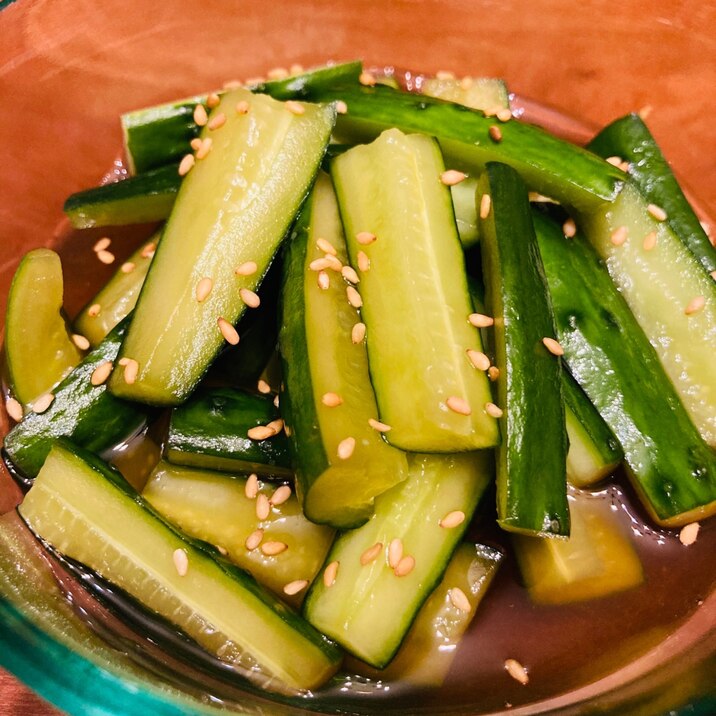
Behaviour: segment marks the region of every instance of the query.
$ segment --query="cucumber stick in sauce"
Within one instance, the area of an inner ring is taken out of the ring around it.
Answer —
[[[145,282],[120,357],[130,361],[129,366],[113,373],[109,388],[120,397],[151,403],[170,405],[180,403],[191,392],[226,340],[235,343],[239,338],[232,327],[255,298],[253,291],[258,287],[311,184],[326,147],[335,117],[334,107],[305,104],[289,105],[240,89],[225,94],[211,116],[225,123],[212,131],[206,126],[201,139],[213,141],[207,157],[200,159],[185,178]],[[249,110],[243,113],[235,111],[238,102],[246,102]]]
[[[341,534],[332,547],[321,575],[314,583],[304,605],[304,614],[315,627],[337,641],[350,653],[378,669],[385,667],[393,658],[423,603],[438,584],[483,493],[493,479],[493,467],[490,452],[481,452],[447,455],[410,455],[410,477],[377,499],[375,513],[364,526]]]
[[[503,440],[498,449],[497,484],[498,523],[506,530],[531,534],[567,536],[569,532],[569,512],[566,489],[566,442],[564,410],[561,391],[561,369],[559,358],[551,353],[543,343],[543,339],[554,341],[555,331],[553,314],[532,222],[526,186],[516,172],[506,165],[489,163],[479,183],[477,201],[483,207],[489,198],[489,212],[481,220],[481,248],[486,287],[486,309],[494,319],[493,341],[496,367],[500,370],[497,382],[497,404],[502,411],[501,424]]]
[[[35,483],[18,510],[35,534],[44,539],[64,555],[81,562],[143,603],[146,607],[171,621],[207,650],[238,669],[254,683],[274,692],[295,693],[320,686],[336,670],[341,658],[336,647],[242,571],[202,543],[193,542],[168,525],[141,499],[115,470],[69,443],[56,443]]]
[[[351,264],[359,270],[360,283],[352,290],[354,301],[359,289],[372,379],[382,423],[391,426],[385,436],[390,443],[407,451],[445,452],[472,450],[495,445],[499,439],[496,420],[484,411],[491,398],[487,375],[472,364],[469,355],[483,351],[479,334],[467,320],[472,311],[461,247],[457,233],[449,189],[439,180],[445,168],[436,141],[422,135],[406,135],[394,128],[387,131],[370,145],[355,147],[332,161],[332,172],[345,229]]]
[[[325,262],[327,245],[341,265],[347,264],[346,248],[337,203],[329,177],[321,172],[289,244],[286,256],[282,297],[280,345],[286,390],[280,395],[280,409],[286,423],[293,459],[298,495],[308,519],[345,528],[364,523],[372,512],[374,498],[405,478],[407,471],[406,455],[387,444],[369,422],[379,417],[370,380],[365,342],[351,337],[360,319],[359,312],[345,300],[347,284],[340,272],[327,268],[317,271],[315,262]]]
[[[642,331],[619,290],[615,287],[598,255],[581,234],[567,240],[559,225],[536,212],[533,218],[552,301],[559,338],[568,368],[621,444],[631,480],[645,507],[658,523],[665,526],[676,526],[709,516],[716,510],[716,455],[701,438],[685,410],[655,351]]]

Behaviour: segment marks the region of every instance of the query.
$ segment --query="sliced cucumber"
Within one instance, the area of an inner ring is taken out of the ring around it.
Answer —
[[[346,247],[336,200],[329,177],[321,172],[289,244],[286,257],[282,298],[280,343],[285,386],[280,398],[280,408],[287,425],[300,502],[309,519],[342,527],[353,527],[365,521],[372,514],[374,498],[405,478],[407,471],[406,455],[387,444],[368,421],[377,419],[378,413],[370,380],[365,343],[351,340],[352,329],[360,319],[358,311],[346,302],[346,284],[339,273],[330,271],[329,288],[321,289],[317,282],[318,273],[309,266],[326,255],[316,243],[321,238],[332,246],[340,263],[347,264]],[[355,441],[353,452],[345,460],[338,456],[339,446],[351,437]]]
[[[387,128],[396,127],[405,132],[420,132],[437,137],[450,168],[464,170],[476,177],[488,161],[499,161],[510,165],[520,173],[530,188],[570,206],[584,210],[597,208],[617,196],[624,181],[623,172],[585,150],[519,121],[496,122],[494,117],[485,117],[483,113],[432,98],[396,91],[386,87],[369,87],[347,86],[317,90],[311,96],[318,101],[343,100],[349,111],[339,116],[336,132],[338,141],[356,142],[374,138]],[[492,125],[499,125],[501,140],[496,142],[488,135]]]
[[[181,181],[177,165],[169,165],[139,175],[72,194],[65,202],[63,209],[73,227],[80,229],[113,225],[122,225],[152,222],[165,219],[171,212]]]
[[[340,643],[348,652],[377,668],[383,668],[390,662],[402,642],[422,604],[440,581],[452,554],[480,499],[493,477],[492,462],[489,451],[449,455],[412,455],[410,474],[405,482],[376,499],[375,513],[367,523],[358,529],[346,532],[336,540],[327,558],[322,578],[316,579],[304,605],[304,614],[315,627]],[[464,520],[457,524],[448,517],[463,513]]]
[[[566,428],[569,446],[566,464],[568,482],[577,487],[586,487],[598,482],[612,473],[623,460],[624,455],[614,435],[576,382],[567,371],[562,370],[562,391],[565,403]]]
[[[246,492],[247,478],[176,466],[162,461],[154,470],[142,492],[142,496],[164,517],[190,536],[219,546],[225,550],[232,561],[249,572],[262,584],[295,606],[301,603],[306,592],[305,587],[291,596],[283,588],[297,581],[311,583],[320,568],[333,539],[333,529],[311,523],[304,516],[294,494],[278,505],[271,505],[267,519],[258,519],[256,497],[248,498]],[[276,555],[265,555],[260,545],[251,549],[247,548],[247,540],[258,528],[263,532],[262,545],[277,542],[287,545],[287,549]],[[270,483],[259,483],[258,493],[270,499],[278,488]]]
[[[253,580],[248,574],[227,562],[200,543],[191,542],[157,516],[114,470],[69,443],[62,442],[55,444],[33,486],[18,509],[30,529],[66,556],[81,562],[140,601],[143,605],[174,623],[207,650],[238,669],[254,683],[269,690],[290,693],[319,687],[334,673],[341,659],[338,649]]]
[[[246,308],[241,289],[253,291],[259,284],[309,188],[327,144],[335,116],[334,107],[300,104],[303,114],[297,114],[276,100],[240,89],[225,93],[213,116],[225,115],[225,125],[214,131],[205,128],[203,137],[213,139],[213,149],[186,175],[143,288],[121,354],[137,370],[133,380],[125,381],[126,370],[114,371],[109,387],[117,396],[149,403],[173,405],[182,402],[191,392],[224,343],[224,333],[228,335]],[[253,261],[255,272],[237,275],[236,270]],[[209,281],[210,293],[198,301],[196,292]],[[249,109],[244,115],[235,111],[239,101],[248,103]]]
[[[613,518],[608,505],[603,499],[579,495],[577,499],[570,497],[570,512],[572,520],[572,529],[569,540],[543,540],[517,535],[512,540],[522,575],[532,600],[538,604],[562,604],[599,598],[635,587],[643,582],[643,573],[640,561],[628,537]]]
[[[333,160],[332,169],[352,265],[360,270],[359,252],[366,254],[371,268],[360,272],[361,315],[366,326],[370,369],[381,421],[392,428],[384,434],[391,444],[409,451],[446,452],[469,450],[493,446],[499,439],[496,421],[483,410],[491,398],[486,373],[473,367],[467,351],[482,351],[480,336],[467,320],[472,311],[461,247],[455,225],[449,190],[439,181],[444,168],[437,142],[423,135],[405,135],[397,129],[388,130],[370,145],[355,147]]]
[[[216,388],[197,391],[186,403],[172,410],[165,448],[166,459],[175,464],[218,470],[225,470],[287,477],[292,475],[287,438],[283,431],[266,439],[259,440],[248,437],[249,431],[253,428],[266,425],[279,418],[278,409],[274,406],[272,397],[254,395],[232,388]]]
[[[63,313],[63,279],[60,258],[55,252],[48,249],[34,249],[24,256],[13,277],[7,303],[5,330],[5,351],[11,391],[19,402],[28,405],[51,389],[78,364],[82,357],[82,352],[71,340]]]
[[[713,366],[716,353],[716,282],[706,272],[688,248],[673,232],[667,223],[657,221],[649,214],[647,201],[633,184],[628,184],[615,202],[590,215],[581,217],[581,226],[607,267],[611,276],[658,355],[660,360],[689,414],[702,436],[712,447],[716,447],[716,371]],[[650,249],[644,247],[645,238],[655,231],[656,245]],[[627,232],[625,242],[616,246],[612,237],[623,231]]]
[[[445,78],[424,78],[420,86],[420,94],[456,103],[477,110],[494,110],[504,108],[509,108],[509,94],[506,83],[502,79],[485,77]]]
[[[477,189],[477,178],[468,178],[451,187],[451,193],[457,229],[463,248],[467,249],[477,244],[479,240],[478,220],[475,204],[475,196]]]
[[[621,444],[631,479],[645,507],[659,524],[670,526],[682,525],[716,512],[716,457],[700,436],[681,403],[656,354],[595,251],[581,234],[567,240],[560,226],[546,217],[535,213],[533,217],[552,300],[559,339],[570,371]]]
[[[489,315],[494,317],[493,346],[499,376],[497,380],[497,402],[504,415],[500,418],[503,441],[498,449],[497,488],[498,522],[503,529],[530,534],[569,535],[569,511],[566,493],[566,459],[567,445],[563,402],[561,392],[561,367],[559,358],[549,352],[542,340],[553,340],[556,334],[553,314],[533,226],[526,186],[514,170],[503,164],[489,163],[478,185],[477,203],[483,204],[482,196],[490,197],[490,211],[480,222],[482,261],[486,284],[486,307]]]
[[[486,544],[460,544],[453,555],[440,583],[423,605],[396,656],[384,670],[374,670],[360,662],[356,662],[354,671],[381,681],[408,683],[417,686],[440,686],[444,682],[463,636],[475,616],[480,603],[488,590],[504,557],[500,551]],[[470,610],[466,610],[460,595],[452,596],[458,588],[466,598]],[[353,667],[349,660],[346,665],[349,670]]]
[[[669,224],[709,274],[716,271],[716,250],[685,196],[649,129],[638,114],[629,114],[607,126],[587,145],[590,150],[603,157],[617,156],[630,164],[628,172],[648,201],[665,210]]]
[[[125,149],[130,169],[133,174],[139,174],[180,160],[189,150],[190,141],[199,135],[200,129],[194,120],[193,114],[197,104],[206,104],[209,95],[200,95],[181,100],[125,113],[121,117]],[[314,88],[352,81],[357,82],[363,65],[359,60],[339,64],[322,66],[288,78],[263,82],[249,87],[253,92],[264,93],[281,100],[304,98]]]
[[[161,232],[157,232],[150,239],[137,249],[81,311],[74,322],[75,329],[89,340],[92,346],[97,346],[109,333],[112,329],[134,310],[152,260]]]
[[[27,476],[34,477],[39,471],[55,439],[62,437],[70,438],[83,448],[98,453],[114,446],[138,430],[146,419],[146,412],[142,407],[117,399],[108,392],[104,384],[92,385],[91,379],[96,370],[103,364],[114,361],[127,328],[126,321],[114,329],[101,344],[87,355],[78,366],[58,384],[54,392],[55,398],[49,408],[41,414],[31,412],[5,436],[4,448],[12,462]]]

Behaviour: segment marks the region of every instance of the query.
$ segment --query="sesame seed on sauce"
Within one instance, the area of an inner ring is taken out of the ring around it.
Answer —
[[[622,246],[626,241],[628,237],[628,231],[627,227],[622,225],[616,229],[611,233],[610,239],[611,243],[615,246]]]
[[[240,339],[239,335],[235,328],[223,317],[219,317],[217,320],[217,324],[222,335],[227,342],[232,345],[237,345]]]
[[[484,314],[477,313],[473,313],[468,316],[468,320],[473,327],[482,328],[490,327],[494,325],[494,318],[491,317]]]
[[[351,332],[351,339],[354,344],[360,344],[364,340],[366,333],[366,327],[364,323],[360,322],[354,325]]]
[[[297,594],[303,590],[309,585],[309,581],[304,579],[305,580],[295,580],[288,583],[283,587],[283,592],[289,596],[293,596]]]
[[[577,229],[574,219],[568,218],[563,224],[562,228],[564,236],[568,238],[572,238],[576,235]]]
[[[287,69],[282,67],[275,67],[268,71],[267,76],[268,78],[273,80],[280,79],[284,79],[288,77],[289,73]]]
[[[259,379],[257,383],[257,390],[262,394],[266,395],[271,393],[271,387],[264,379]]]
[[[353,284],[356,284],[360,282],[360,278],[354,269],[350,266],[342,266],[341,273],[343,278]]]
[[[493,142],[498,143],[502,141],[502,132],[499,126],[495,125],[491,125],[488,130],[488,135],[489,133],[490,138]]]
[[[399,538],[393,538],[389,544],[388,549],[388,564],[393,570],[397,567],[403,557],[404,548],[402,540]]]
[[[23,417],[23,408],[20,402],[11,397],[6,400],[5,404],[5,408],[10,418],[16,422],[20,422]]]
[[[178,575],[181,577],[187,576],[189,566],[188,555],[184,549],[178,548],[173,553],[173,562]]]
[[[259,485],[258,476],[254,473],[249,475],[245,484],[245,496],[249,499],[256,499],[259,491]]]
[[[472,349],[467,349],[466,353],[472,365],[478,370],[487,371],[490,366],[490,359],[485,353]]]
[[[327,240],[324,238],[318,238],[316,241],[316,245],[318,249],[324,253],[329,255],[336,256],[337,252],[336,248]]]
[[[699,312],[705,307],[706,301],[705,297],[701,295],[702,296],[697,296],[691,299],[684,310],[685,315],[689,316],[695,314]]]
[[[378,432],[383,433],[389,432],[393,428],[389,425],[372,418],[368,418],[368,423],[370,427]]]
[[[95,368],[90,377],[90,381],[91,385],[96,387],[105,383],[109,377],[113,369],[113,365],[112,361],[104,361]]]
[[[454,607],[463,612],[468,613],[471,611],[471,605],[465,593],[458,587],[453,587],[448,592],[449,600]]]
[[[255,511],[257,518],[262,521],[268,519],[271,512],[271,505],[267,496],[263,493],[259,493],[256,498]]]
[[[360,250],[357,254],[357,261],[359,270],[364,273],[370,269],[370,259],[364,251]]]
[[[344,460],[349,459],[353,454],[355,449],[356,443],[355,438],[351,437],[347,437],[339,442],[337,449],[337,455],[339,459]]]
[[[374,561],[378,557],[381,552],[383,548],[383,544],[381,542],[377,542],[368,548],[362,553],[360,557],[360,561],[361,565],[365,566],[370,563]]]
[[[235,109],[236,113],[240,115],[244,115],[248,113],[250,108],[249,103],[245,100],[241,100],[235,105]]]
[[[439,522],[439,526],[446,529],[451,529],[456,527],[463,523],[466,517],[465,513],[459,509],[448,513]]]
[[[337,577],[338,571],[340,565],[339,561],[332,561],[325,569],[323,575],[323,582],[325,587],[330,587],[334,585]]]
[[[322,404],[328,407],[336,407],[342,404],[343,402],[342,398],[338,394],[334,392],[328,392],[322,395],[321,400]]]
[[[639,117],[643,120],[645,120],[650,116],[653,111],[653,105],[644,105],[638,112]]]
[[[241,288],[239,292],[241,298],[245,305],[251,308],[257,308],[260,304],[260,298],[257,293],[247,288]]]
[[[336,112],[342,115],[347,114],[348,110],[348,106],[346,102],[342,100],[337,100],[335,103]]]
[[[263,540],[264,532],[261,528],[255,530],[249,535],[245,541],[245,547],[248,551],[252,551],[258,547]]]
[[[346,293],[349,304],[355,308],[360,308],[362,305],[362,299],[360,295],[356,289],[352,286],[347,286]]]
[[[305,114],[306,109],[304,105],[294,100],[289,100],[285,102],[285,108],[291,113],[298,116]]]
[[[523,685],[526,685],[529,681],[529,677],[526,669],[521,663],[514,659],[509,659],[505,660],[504,665],[505,669],[511,677]]]
[[[270,499],[270,504],[273,506],[278,506],[284,503],[291,497],[292,491],[290,485],[281,485],[275,490]]]
[[[372,87],[376,84],[376,79],[372,73],[366,71],[362,71],[359,77],[359,81],[361,85]]]
[[[278,541],[269,541],[261,544],[261,551],[264,555],[269,556],[275,556],[280,554],[284,552],[288,549],[288,545],[286,543]]]
[[[248,78],[245,81],[245,85],[248,87],[254,87],[262,84],[265,82],[265,78],[260,76]]]
[[[124,366],[124,379],[127,384],[130,385],[135,383],[138,375],[139,369],[139,365],[137,361],[129,358]]]
[[[653,250],[656,246],[657,242],[657,232],[653,231],[647,234],[644,238],[643,243],[643,248],[645,251],[649,251]]]
[[[249,261],[242,264],[235,269],[234,274],[241,276],[247,276],[252,275],[256,273],[258,269],[256,262],[252,261]]]
[[[483,194],[480,201],[479,215],[481,219],[486,219],[489,215],[491,207],[491,198],[489,194]]]
[[[96,242],[93,247],[93,251],[96,253],[108,249],[111,243],[111,239],[107,237],[103,237]]]
[[[90,347],[90,343],[88,339],[84,336],[80,334],[72,334],[71,338],[75,346],[81,350],[86,350]]]
[[[542,342],[547,349],[550,353],[556,356],[560,356],[564,355],[564,349],[558,341],[553,338],[549,337],[543,337]]]
[[[206,125],[208,120],[208,116],[205,107],[201,104],[197,104],[194,109],[193,116],[194,122],[198,125],[196,126],[202,127]]]
[[[206,102],[207,106],[212,109],[219,105],[220,101],[220,97],[217,93],[213,92],[208,95]]]
[[[134,271],[136,267],[136,264],[132,262],[126,262],[121,265],[120,269],[122,273],[127,274],[128,274]]]
[[[696,542],[700,529],[700,525],[697,521],[686,525],[679,531],[679,541],[685,546],[690,546]]]
[[[290,75],[294,76],[296,75],[303,74],[305,70],[304,69],[303,65],[302,65],[298,63],[295,63],[291,65],[289,69]]]
[[[182,159],[179,165],[178,172],[180,176],[184,176],[188,174],[190,170],[194,167],[195,163],[195,158],[193,154],[186,154]]]
[[[211,150],[213,145],[213,139],[209,137],[202,139],[198,149],[196,152],[196,159],[200,160],[205,158]]]
[[[455,80],[455,75],[452,71],[440,70],[436,72],[436,78],[440,80]]]
[[[100,262],[106,265],[112,264],[115,260],[114,254],[106,250],[99,250],[96,254]]]
[[[41,414],[47,411],[53,402],[55,397],[51,392],[49,392],[42,395],[36,399],[32,406],[33,412],[37,414]]]
[[[492,417],[498,418],[503,417],[504,411],[495,404],[491,402],[485,403],[485,412]]]
[[[377,237],[374,233],[366,231],[361,231],[356,234],[356,240],[359,244],[363,245],[367,245],[371,244],[376,241]]]
[[[662,222],[667,219],[667,214],[665,210],[656,204],[650,203],[647,208],[648,213],[657,221]]]
[[[216,130],[224,126],[227,119],[225,113],[219,112],[208,121],[207,125],[208,129],[212,131]]]
[[[318,274],[317,281],[318,286],[322,290],[327,290],[330,285],[330,280],[329,276],[325,270],[320,270]]]
[[[467,401],[457,396],[451,396],[446,399],[446,404],[449,409],[454,412],[461,415],[467,416],[471,415],[472,411]]]
[[[206,300],[210,294],[213,288],[213,279],[209,277],[203,277],[197,284],[195,291],[195,296],[197,301],[201,303]]]
[[[408,574],[412,572],[415,566],[415,558],[411,555],[405,555],[399,562],[394,569],[394,574],[399,577],[407,576]]]
[[[467,174],[456,170],[446,170],[440,175],[440,180],[444,185],[449,186],[453,186],[459,184],[467,178]]]

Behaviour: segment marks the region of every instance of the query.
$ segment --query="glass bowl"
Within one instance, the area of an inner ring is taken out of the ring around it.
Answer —
[[[624,2],[616,13],[606,2],[587,0],[575,14],[573,3],[537,0],[524,7],[519,3],[439,1],[374,3],[277,0],[271,4],[167,1],[157,5],[136,1],[18,0],[0,12],[0,74],[4,101],[0,105],[0,216],[5,253],[0,270],[0,311],[4,311],[8,285],[21,254],[39,245],[57,247],[71,282],[66,299],[68,313],[76,312],[112,269],[87,269],[87,252],[98,232],[72,233],[60,216],[66,194],[97,183],[106,175],[124,171],[120,159],[110,166],[122,142],[117,117],[120,112],[220,86],[226,80],[260,74],[269,68],[298,62],[306,66],[359,57],[376,67],[395,66],[505,77],[526,117],[578,142],[588,139],[595,127],[631,110],[652,111],[648,122],[677,171],[707,208],[716,201],[716,127],[701,106],[703,90],[716,80],[716,45],[707,30],[716,20],[716,9],[690,1],[675,9],[665,0],[650,4]],[[582,713],[659,714],[679,707],[685,713],[716,713],[716,532],[713,524],[703,530],[701,547],[689,559],[699,562],[705,575],[697,585],[674,584],[683,591],[674,620],[654,628],[647,641],[615,643],[591,678],[569,679],[574,660],[563,654],[555,668],[565,671],[564,688],[523,693],[507,708],[505,694],[478,690],[452,700],[409,697],[379,701],[326,697],[319,700],[279,701],[182,659],[167,633],[148,631],[140,613],[118,618],[117,610],[90,597],[78,577],[45,553],[23,528],[12,509],[21,495],[5,471],[0,477],[0,664],[50,701],[71,714],[203,714],[228,709],[241,713],[288,714],[317,710],[335,713],[513,713]],[[134,228],[111,231],[120,261],[140,236]],[[354,680],[350,693],[375,687]],[[2,413],[0,431],[4,436],[10,424]],[[628,623],[629,614],[614,614]]]

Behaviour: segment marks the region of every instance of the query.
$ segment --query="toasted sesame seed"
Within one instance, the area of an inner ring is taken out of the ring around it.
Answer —
[[[623,160],[621,157],[617,156],[611,156],[606,158],[606,162],[607,162],[613,166],[617,167],[617,168],[622,164]]]
[[[246,100],[242,100],[238,102],[235,107],[236,114],[242,115],[247,114],[250,108],[249,104]]]
[[[628,236],[628,230],[626,226],[621,226],[614,230],[611,234],[610,238],[611,242],[614,246],[619,246],[623,245],[626,241]]]
[[[485,403],[485,412],[489,415],[495,418],[499,418],[502,417],[504,411],[495,404],[491,402]]]
[[[317,279],[317,283],[320,289],[325,290],[329,289],[330,283],[330,279],[328,275],[325,270],[320,270]]]
[[[245,541],[245,548],[250,551],[256,549],[261,543],[263,539],[264,533],[263,529],[259,529],[261,528],[255,530],[249,535]]]
[[[415,566],[415,558],[411,555],[407,555],[402,558],[398,564],[394,569],[394,574],[399,577],[407,576],[411,572],[412,572]]]
[[[285,102],[285,108],[291,113],[298,116],[305,114],[306,109],[304,105],[297,101],[293,100],[289,100]]]
[[[436,78],[440,80],[451,80],[455,79],[455,75],[452,71],[440,70],[436,72]]]
[[[137,361],[130,358],[127,362],[124,367],[124,379],[126,383],[130,385],[136,382],[139,370],[139,365]]]
[[[136,264],[132,262],[126,262],[121,265],[120,270],[123,274],[128,274],[134,271],[136,267]]]
[[[365,252],[361,250],[357,252],[357,259],[358,267],[361,272],[367,272],[370,268],[370,260]]]
[[[93,247],[93,251],[96,253],[105,250],[109,247],[111,243],[111,239],[107,237],[103,237],[96,242]]]
[[[247,437],[253,440],[260,441],[267,439],[276,435],[276,431],[266,426],[261,425],[250,428],[247,432]]]
[[[173,553],[173,562],[177,572],[180,577],[186,576],[188,572],[188,568],[189,564],[188,559],[188,555],[184,549],[178,548]]]
[[[358,243],[363,245],[367,245],[371,244],[376,241],[377,237],[374,233],[366,231],[362,231],[357,233],[355,238]]]
[[[219,105],[221,98],[216,92],[213,92],[208,95],[206,102],[206,105],[211,109],[212,109]]]
[[[568,238],[573,238],[576,234],[577,228],[574,219],[568,218],[563,224],[562,228],[564,236]]]
[[[692,315],[699,312],[705,307],[706,301],[704,296],[696,296],[689,302],[683,312],[687,315]]]
[[[466,353],[473,366],[479,370],[487,371],[490,366],[490,359],[485,353],[472,349],[467,349]]]
[[[353,284],[356,284],[360,282],[360,278],[354,269],[350,266],[342,266],[341,273],[343,278]]]
[[[343,265],[340,260],[336,257],[330,254],[325,254],[324,259],[327,263],[326,267],[337,272],[341,272],[343,268]]]
[[[456,170],[446,170],[441,174],[440,179],[443,184],[449,186],[453,186],[459,184],[467,178],[467,174]]]
[[[180,176],[185,176],[192,169],[195,164],[195,158],[193,154],[186,154],[182,159],[179,165],[178,172]]]
[[[374,561],[378,557],[381,552],[383,548],[383,544],[380,542],[376,542],[375,544],[368,548],[361,554],[360,559],[360,563],[364,566]]]
[[[257,293],[247,288],[241,288],[239,292],[240,296],[242,300],[248,307],[253,308],[257,308],[260,304],[260,298]]]
[[[328,407],[336,407],[342,404],[343,400],[337,393],[333,392],[328,392],[322,395],[321,400],[322,404]]]
[[[16,422],[20,422],[23,417],[23,408],[19,401],[11,397],[6,400],[5,404],[5,408],[10,418]]]
[[[549,337],[543,337],[542,342],[549,352],[556,356],[560,356],[564,355],[564,350],[560,343],[553,338]]]
[[[207,125],[208,129],[213,131],[218,129],[222,127],[226,122],[226,116],[224,112],[219,112],[208,121]]]
[[[446,399],[446,404],[449,409],[456,413],[467,416],[471,415],[471,409],[468,403],[464,399],[457,396],[451,396]]]
[[[471,605],[465,593],[458,587],[453,587],[448,592],[449,599],[452,605],[459,610],[468,613],[471,611]]]
[[[213,144],[213,138],[207,137],[201,141],[200,147],[196,152],[196,159],[200,160],[204,158],[208,155],[212,148]]]
[[[648,213],[655,219],[660,222],[664,222],[667,218],[667,214],[665,210],[656,204],[650,203],[647,208]]]
[[[270,499],[270,503],[274,506],[278,506],[284,503],[291,497],[292,491],[290,485],[280,485],[274,492]]]
[[[271,393],[271,387],[264,379],[259,379],[257,383],[257,390],[261,393],[265,395]]]
[[[269,70],[267,74],[268,78],[273,80],[278,79],[283,79],[288,78],[289,74],[288,70],[282,67],[276,67],[270,70]]]
[[[351,339],[354,344],[359,344],[364,340],[366,333],[366,327],[364,323],[360,322],[354,325],[351,332]]]
[[[202,140],[200,138],[196,137],[190,141],[190,146],[192,150],[197,151],[201,148],[202,144]]]
[[[696,542],[700,529],[700,525],[697,521],[686,525],[679,531],[679,539],[682,544],[686,546],[689,546]]]
[[[268,497],[263,493],[258,493],[256,500],[255,510],[257,518],[262,521],[267,519],[271,512],[271,505]]]
[[[338,570],[340,565],[340,561],[332,561],[325,569],[323,575],[323,582],[325,587],[330,587],[334,585],[337,577]]]
[[[500,372],[499,368],[493,365],[489,368],[487,372],[489,380],[494,382],[499,378]]]
[[[395,569],[403,558],[403,553],[404,549],[402,541],[400,538],[393,538],[389,544],[388,549],[388,564],[391,568]]]
[[[342,100],[336,100],[335,104],[336,113],[344,115],[348,112],[348,107],[346,102]]]
[[[316,241],[316,245],[318,249],[324,253],[329,255],[336,256],[337,252],[336,248],[327,240],[324,238],[318,238]]]
[[[102,263],[107,265],[112,264],[115,260],[115,256],[110,252],[106,250],[102,250],[97,252],[97,257],[100,261]]]
[[[443,528],[450,529],[458,526],[463,523],[466,517],[465,513],[459,509],[448,513],[439,521],[439,526]]]
[[[346,293],[349,304],[355,308],[360,308],[362,305],[362,299],[360,295],[356,289],[352,286],[347,286]]]
[[[481,198],[480,203],[479,215],[481,219],[486,219],[489,215],[491,207],[491,198],[489,194],[483,194]]]
[[[473,313],[468,316],[468,320],[473,327],[482,328],[490,327],[494,325],[494,319],[491,317],[484,314],[477,313]]]
[[[254,499],[257,497],[259,490],[259,485],[258,476],[254,473],[249,475],[245,484],[245,496],[249,499]]]
[[[514,659],[506,659],[503,666],[510,676],[521,684],[526,685],[529,681],[529,677],[526,669],[521,663]]]
[[[359,77],[359,81],[361,85],[373,87],[376,83],[376,79],[373,74],[364,70]]]
[[[501,108],[494,114],[500,122],[509,122],[512,118],[512,111],[508,108]]]
[[[491,125],[488,130],[488,133],[490,137],[494,142],[498,143],[502,141],[502,133],[500,128],[496,125]]]
[[[305,580],[295,580],[284,585],[283,590],[284,593],[289,596],[293,596],[297,594],[303,590],[309,585],[309,581],[304,579]]]
[[[249,261],[242,264],[234,270],[235,275],[245,276],[252,275],[257,272],[258,268],[256,262],[252,261]]]
[[[113,365],[112,361],[104,361],[97,366],[92,373],[90,379],[91,386],[98,386],[104,384],[109,377],[113,369]]]
[[[36,399],[32,406],[33,413],[41,414],[45,412],[50,406],[53,402],[55,397],[52,393],[49,392],[42,395]]]
[[[389,425],[372,418],[369,418],[368,421],[369,426],[378,432],[384,433],[389,432],[393,427]]]
[[[654,249],[657,243],[657,232],[653,231],[647,234],[644,238],[643,243],[643,249],[646,251],[650,251]]]
[[[202,127],[206,125],[208,120],[208,115],[205,108],[202,104],[197,104],[194,109],[193,116],[194,122],[198,125],[196,126]]]
[[[282,553],[288,549],[288,545],[286,543],[278,541],[269,541],[261,544],[261,550],[264,555],[269,556],[274,556],[278,555]]]
[[[156,245],[154,242],[150,242],[145,245],[141,253],[141,258],[151,258],[154,256],[156,249]]]
[[[355,449],[356,443],[356,439],[352,437],[348,437],[340,441],[337,448],[337,455],[339,459],[344,460],[349,459],[353,454]]]
[[[197,283],[195,291],[196,300],[199,302],[203,302],[210,294],[212,290],[213,286],[213,280],[209,277],[204,277]]]
[[[235,328],[223,317],[219,317],[217,320],[217,324],[222,335],[227,342],[232,345],[237,345],[240,339],[239,335]]]
[[[88,339],[84,336],[79,334],[72,334],[71,338],[76,347],[77,347],[81,350],[86,350],[90,347],[90,343]]]

